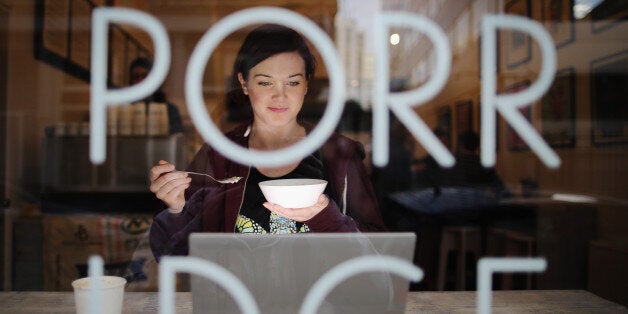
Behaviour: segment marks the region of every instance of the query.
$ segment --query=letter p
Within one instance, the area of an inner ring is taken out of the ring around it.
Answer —
[[[159,21],[150,15],[136,10],[124,8],[94,8],[92,18],[91,63],[90,125],[90,160],[95,164],[100,164],[105,161],[106,151],[106,108],[117,104],[129,102],[144,98],[149,95],[159,87],[166,77],[170,63],[170,43],[165,29]],[[155,50],[154,64],[148,76],[141,82],[133,86],[112,90],[107,88],[108,33],[108,25],[113,22],[132,24],[146,31],[150,36],[154,44]]]

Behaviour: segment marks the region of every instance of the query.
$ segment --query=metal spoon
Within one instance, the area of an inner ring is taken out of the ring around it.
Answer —
[[[185,171],[186,173],[195,175],[199,175],[208,177],[217,182],[223,184],[231,184],[239,182],[240,179],[242,179],[242,177],[236,176],[228,178],[222,179],[217,179],[213,177],[210,175],[203,173],[199,173],[195,172]]]

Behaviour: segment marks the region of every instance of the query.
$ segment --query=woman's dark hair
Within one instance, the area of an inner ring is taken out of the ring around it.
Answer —
[[[234,64],[232,80],[233,88],[239,88],[240,85],[237,78],[237,73],[242,73],[244,79],[247,80],[250,69],[266,59],[280,53],[289,52],[298,52],[303,59],[305,64],[306,79],[310,80],[314,75],[316,64],[315,58],[310,51],[306,42],[300,34],[293,30],[287,27],[275,24],[266,24],[256,28],[247,35],[239,51]]]
[[[253,115],[252,110],[248,96],[244,95],[237,77],[237,73],[242,73],[244,79],[247,80],[251,69],[258,64],[268,58],[280,53],[289,52],[298,52],[304,61],[305,65],[305,78],[309,81],[314,75],[316,65],[316,61],[307,44],[303,37],[295,31],[287,27],[275,24],[264,24],[251,31],[246,37],[238,53],[234,63],[233,72],[231,80],[231,88],[226,97],[228,112],[228,119],[231,121],[246,121],[251,120]]]
[[[149,58],[143,57],[136,57],[131,63],[129,68],[131,69],[137,66],[140,66],[145,68],[149,70],[152,68],[152,62]]]
[[[133,69],[136,67],[141,67],[147,70],[148,71],[150,71],[152,67],[152,62],[149,58],[143,57],[138,57],[133,60],[132,61],[129,66],[129,83],[132,84],[133,82]]]

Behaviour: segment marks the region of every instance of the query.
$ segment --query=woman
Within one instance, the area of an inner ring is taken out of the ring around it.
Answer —
[[[188,170],[209,174],[217,178],[239,176],[245,178],[234,184],[220,184],[201,177],[190,178],[185,172],[176,171],[173,165],[162,160],[150,170],[151,191],[169,207],[156,216],[150,232],[151,247],[157,260],[163,255],[184,255],[188,253],[188,237],[191,232],[293,233],[298,232],[351,232],[384,230],[375,195],[362,160],[365,156],[362,144],[334,133],[318,151],[297,162],[276,168],[245,166],[229,160],[206,144],[198,152]],[[289,146],[305,138],[312,127],[297,120],[297,116],[302,107],[309,80],[314,76],[315,60],[303,38],[295,31],[279,25],[263,25],[252,31],[245,39],[234,64],[234,82],[250,102],[253,120],[230,131],[226,136],[236,144],[256,150],[275,150]],[[316,204],[307,208],[290,209],[266,202],[258,186],[261,181],[281,178],[315,178],[328,180],[328,185]]]
[[[160,87],[151,95],[142,101],[146,104],[146,112],[148,112],[148,105],[156,105],[162,103],[166,104],[168,114],[169,134],[176,134],[184,131],[180,113],[176,105],[173,103],[167,100],[166,96],[161,87]],[[132,61],[129,70],[130,85],[137,84],[145,79],[152,67],[152,61],[144,57],[138,57]],[[151,104],[156,103],[158,104]]]

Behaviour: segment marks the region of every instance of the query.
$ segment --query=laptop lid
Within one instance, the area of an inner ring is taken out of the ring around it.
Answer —
[[[209,260],[222,266],[238,277],[251,292],[262,313],[298,313],[305,296],[316,281],[329,270],[340,263],[356,257],[370,255],[382,255],[398,257],[411,263],[414,254],[416,238],[415,233],[319,233],[275,235],[228,234],[222,233],[195,233],[190,236],[190,255]],[[409,281],[397,275],[381,272],[374,272],[356,275],[347,279],[331,291],[319,309],[319,313],[404,313]],[[240,313],[238,306],[222,287],[203,277],[191,275],[191,285],[194,313]]]

